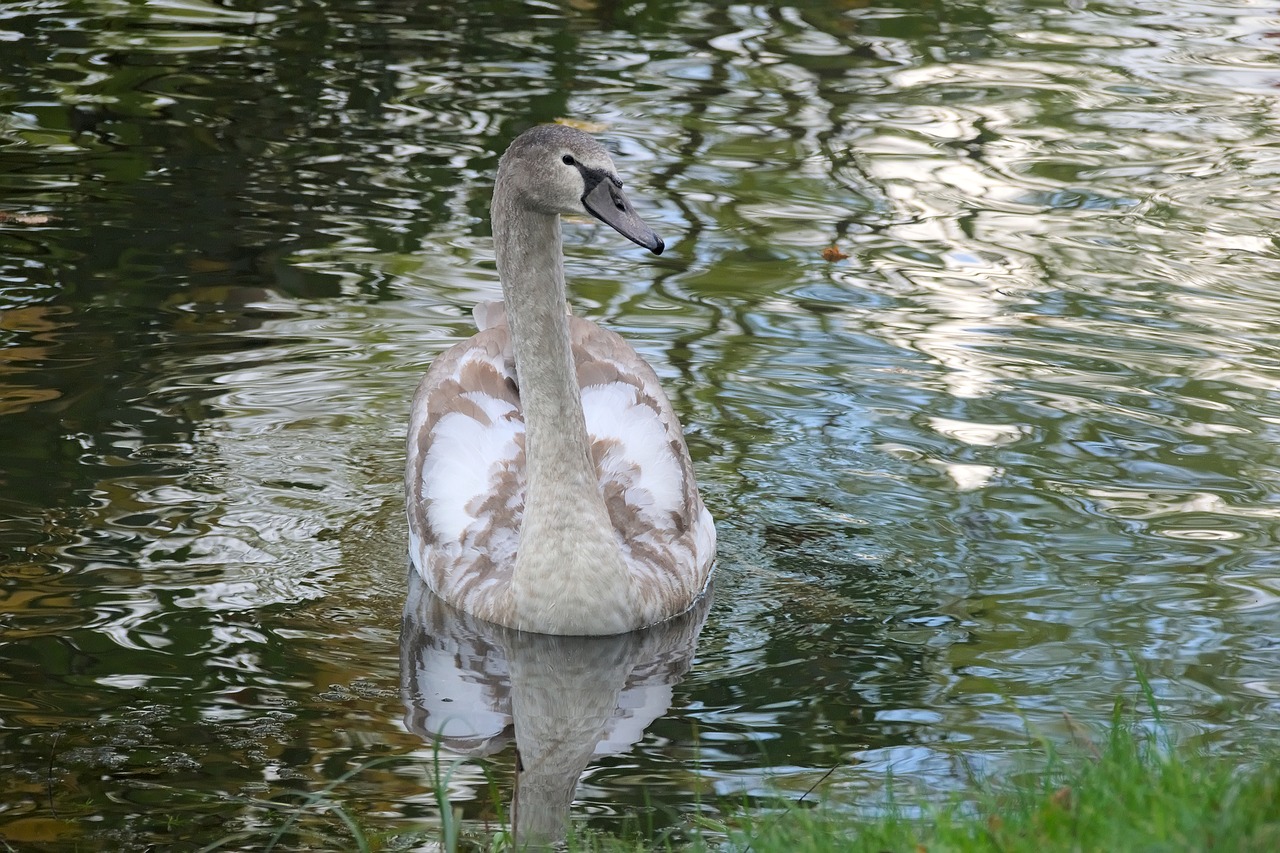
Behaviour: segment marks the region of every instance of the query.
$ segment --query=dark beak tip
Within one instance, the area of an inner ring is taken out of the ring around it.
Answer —
[[[650,250],[656,255],[661,255],[665,248],[665,244],[661,237],[654,235],[655,245]]]

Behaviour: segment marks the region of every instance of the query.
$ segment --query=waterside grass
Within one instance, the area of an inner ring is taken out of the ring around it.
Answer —
[[[1280,749],[1242,766],[1237,759],[1166,747],[1157,735],[1116,720],[1101,746],[1087,740],[1078,757],[1065,759],[1048,749],[1038,770],[1015,781],[984,781],[943,805],[913,809],[909,818],[901,798],[873,817],[862,816],[828,798],[809,808],[803,804],[767,817],[745,813],[728,821],[723,834],[730,842],[694,842],[693,849],[728,849],[744,853],[824,853],[828,851],[882,853],[988,853],[1051,853],[1055,851],[1201,851],[1255,853],[1280,850]]]

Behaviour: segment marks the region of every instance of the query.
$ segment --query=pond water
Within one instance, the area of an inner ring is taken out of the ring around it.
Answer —
[[[464,834],[487,838],[508,811],[517,758],[509,737],[435,747],[423,732],[430,690],[452,677],[421,633],[434,611],[409,596],[401,461],[409,397],[433,355],[471,330],[470,306],[499,294],[486,211],[498,154],[525,127],[559,118],[585,123],[610,145],[636,205],[671,248],[654,258],[590,222],[564,224],[574,310],[622,333],[656,366],[680,414],[721,542],[715,590],[700,635],[615,650],[620,673],[649,653],[666,663],[599,701],[631,702],[627,724],[574,760],[586,768],[567,819],[596,829],[681,836],[695,820],[774,794],[797,799],[812,787],[853,808],[877,802],[889,781],[931,797],[1017,766],[1042,737],[1066,744],[1073,726],[1100,726],[1146,675],[1174,737],[1241,756],[1280,733],[1280,147],[1280,14],[1272,3],[1175,0],[956,2],[432,2],[0,0],[0,839],[23,850],[259,849],[281,829],[279,849],[349,849],[351,828],[395,848],[438,838],[437,757]],[[439,626],[439,643],[483,644],[512,702],[543,649]],[[599,648],[545,652],[556,660],[587,660]]]

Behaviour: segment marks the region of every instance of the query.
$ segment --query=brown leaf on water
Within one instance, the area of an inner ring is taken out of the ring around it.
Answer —
[[[833,263],[850,257],[839,249],[836,244],[822,250],[821,257],[825,260]]]
[[[1049,802],[1053,805],[1065,809],[1070,809],[1072,801],[1072,789],[1068,786],[1063,786],[1058,789],[1049,797]]]

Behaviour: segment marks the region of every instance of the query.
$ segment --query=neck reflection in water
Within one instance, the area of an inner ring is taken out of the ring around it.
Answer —
[[[444,749],[467,756],[491,755],[515,742],[516,779],[510,811],[516,848],[553,844],[565,838],[575,786],[593,756],[626,753],[642,736],[647,727],[670,708],[674,688],[691,667],[711,598],[710,591],[686,614],[643,630],[615,636],[579,637],[525,633],[479,620],[442,602],[412,570],[401,633],[401,689],[407,729]]]

